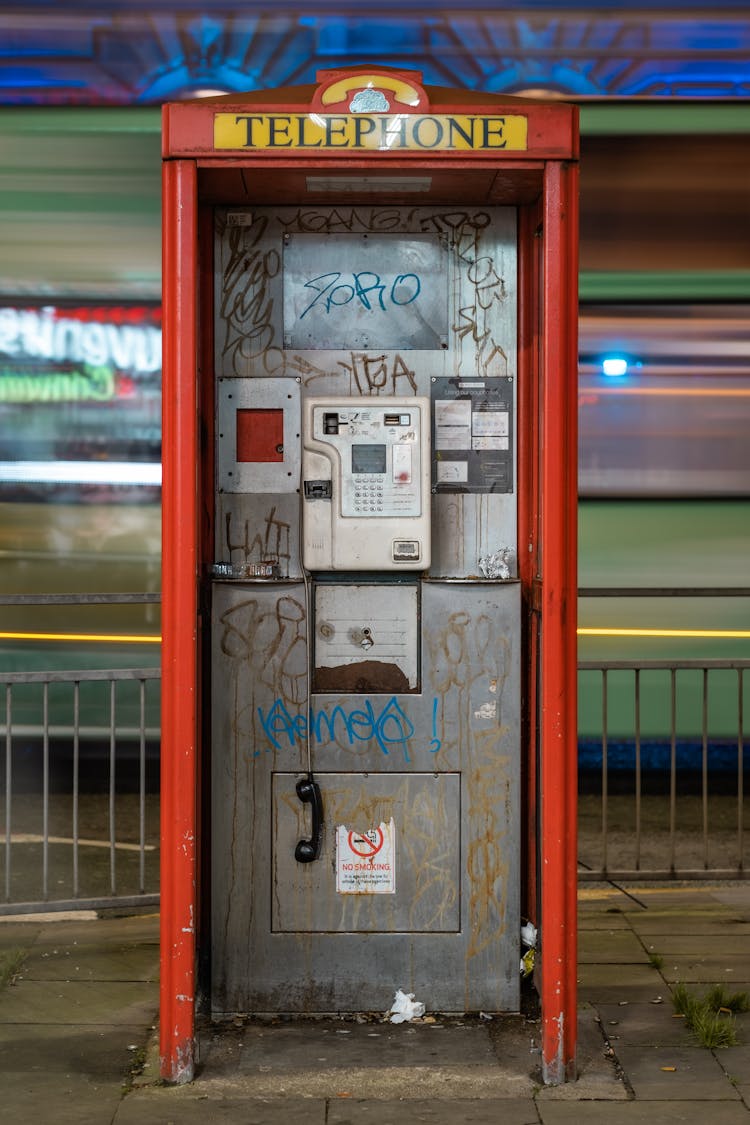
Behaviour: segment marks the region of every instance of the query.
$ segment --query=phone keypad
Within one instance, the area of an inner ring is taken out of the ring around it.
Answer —
[[[377,515],[383,512],[383,483],[379,481],[366,483],[355,479],[354,498],[354,510],[357,515]]]

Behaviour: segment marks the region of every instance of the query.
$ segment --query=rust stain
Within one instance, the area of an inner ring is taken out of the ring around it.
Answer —
[[[400,667],[394,663],[379,661],[371,659],[332,667],[318,667],[313,670],[313,691],[321,693],[396,694],[413,693],[416,689],[410,686],[408,678]]]

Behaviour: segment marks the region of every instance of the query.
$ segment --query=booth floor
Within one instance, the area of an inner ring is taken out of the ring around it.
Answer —
[[[426,1020],[393,1025],[379,1016],[317,1021],[245,1021],[200,1027],[200,1062],[194,1083],[170,1088],[158,1082],[158,918],[149,917],[4,920],[0,925],[0,955],[7,979],[0,993],[0,1029],[3,1120],[48,1125],[185,1125],[226,1121],[227,1125],[276,1125],[302,1115],[307,1125],[509,1122],[514,1125],[703,1123],[709,1116],[722,1125],[750,1124],[750,1013],[736,1016],[737,1046],[711,1050],[699,1045],[674,1011],[670,992],[679,981],[698,997],[717,982],[733,993],[750,990],[750,884],[588,889],[580,891],[579,1018],[579,1080],[553,1089],[540,1085],[539,1021],[522,1016],[462,1019],[429,1014]]]

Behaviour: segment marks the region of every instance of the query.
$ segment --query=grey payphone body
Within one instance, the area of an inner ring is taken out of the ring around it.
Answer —
[[[516,411],[516,226],[514,209],[318,207],[218,208],[215,217],[216,486],[214,564],[211,570],[212,1007],[217,1012],[335,1012],[386,1008],[397,986],[414,993],[434,1011],[517,1010],[519,1000],[520,602],[516,571],[515,423]],[[315,780],[323,810],[299,784]]]
[[[305,405],[303,431],[303,565],[310,571],[351,570],[381,571],[428,568],[430,560],[430,514],[429,399],[359,396],[355,398],[309,398]]]

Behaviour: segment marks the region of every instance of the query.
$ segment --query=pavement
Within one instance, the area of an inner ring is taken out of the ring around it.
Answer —
[[[670,992],[679,981],[698,997],[718,982],[733,992],[750,991],[750,884],[587,888],[580,891],[579,1018],[578,1081],[547,1089],[539,1081],[539,1020],[529,1015],[450,1019],[431,1012],[424,1021],[392,1025],[376,1015],[357,1019],[236,1021],[199,1027],[199,1063],[193,1084],[167,1087],[158,1079],[158,917],[37,916],[0,921],[0,1120],[17,1125],[212,1125],[280,1125],[302,1115],[306,1125],[409,1125],[450,1122],[517,1125],[706,1123],[750,1125],[750,1013],[736,1016],[738,1045],[714,1050],[699,1045],[674,1009]]]

